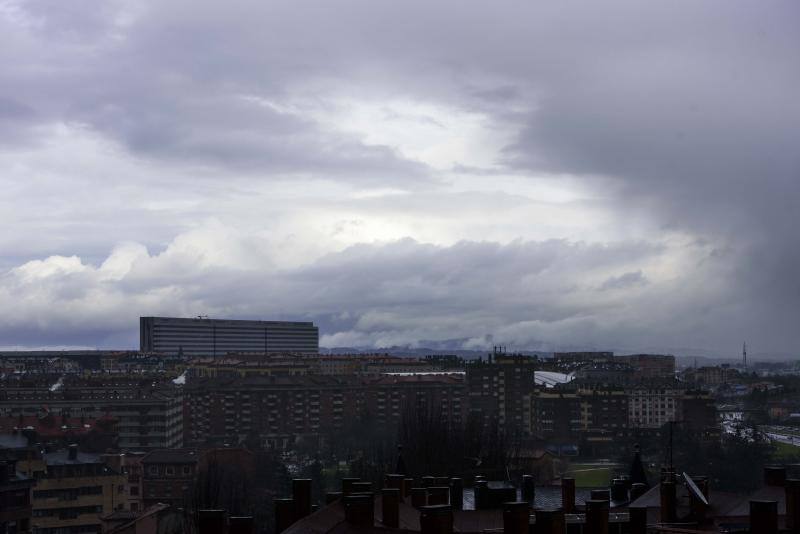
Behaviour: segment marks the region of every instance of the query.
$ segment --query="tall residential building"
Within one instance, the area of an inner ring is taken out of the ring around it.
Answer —
[[[230,353],[240,352],[317,354],[319,347],[319,329],[311,322],[262,321],[192,318],[140,317],[140,349],[144,352],[156,352],[168,354],[181,354],[189,356],[220,356]]]
[[[484,428],[490,428],[496,423],[499,431],[510,436],[526,436],[532,433],[532,417],[536,362],[536,358],[519,355],[510,355],[496,352],[489,357],[488,361],[480,360],[469,362],[466,367],[466,383],[470,416],[480,420]]]

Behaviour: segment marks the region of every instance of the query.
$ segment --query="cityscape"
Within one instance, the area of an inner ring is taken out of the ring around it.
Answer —
[[[748,362],[745,345],[740,360],[713,366],[677,365],[674,355],[591,351],[525,355],[497,346],[475,360],[444,353],[418,357],[379,353],[326,353],[319,350],[317,326],[312,323],[207,318],[143,317],[139,320],[140,350],[0,351],[0,449],[2,453],[1,518],[6,532],[254,532],[336,532],[367,527],[410,532],[528,532],[530,518],[547,532],[644,532],[656,528],[750,529],[753,521],[792,523],[792,503],[800,490],[793,477],[800,458],[800,369],[795,362]]]
[[[796,0],[626,0],[538,2],[462,0],[0,0],[0,534],[800,534],[800,103],[800,1]]]

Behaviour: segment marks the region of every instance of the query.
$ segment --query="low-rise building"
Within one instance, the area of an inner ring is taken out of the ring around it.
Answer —
[[[101,532],[101,517],[123,506],[126,499],[123,476],[106,465],[98,455],[80,452],[74,444],[66,450],[42,454],[46,471],[37,474],[32,502],[33,510],[31,523],[36,534],[69,534]]]
[[[165,449],[151,451],[141,459],[142,486],[142,505],[146,508],[158,504],[168,504],[176,506],[186,505],[190,498],[199,458],[197,451],[193,449]]]
[[[31,497],[31,489],[34,484],[34,480],[18,472],[16,468],[17,460],[12,457],[7,457],[0,452],[0,534],[28,533],[30,528],[32,514]]]

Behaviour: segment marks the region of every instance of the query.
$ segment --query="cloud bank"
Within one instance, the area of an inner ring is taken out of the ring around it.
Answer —
[[[512,3],[247,2],[212,4],[182,1],[74,3],[12,0],[0,3],[0,227],[0,346],[135,346],[136,316],[159,314],[312,318],[322,325],[324,345],[381,346],[450,339],[475,347],[499,342],[519,349],[575,346],[732,353],[745,337],[756,352],[794,354],[800,317],[800,242],[794,229],[800,202],[800,108],[793,90],[800,82],[796,2],[671,2],[667,4],[566,2],[551,6]]]

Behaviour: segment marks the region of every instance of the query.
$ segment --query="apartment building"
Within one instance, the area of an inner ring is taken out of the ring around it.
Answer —
[[[189,502],[193,488],[193,482],[197,472],[198,454],[194,449],[167,449],[151,451],[141,459],[142,487],[142,503],[145,508],[161,503],[177,506],[184,506]]]
[[[79,452],[77,446],[73,445],[66,450],[41,454],[34,462],[44,462],[44,471],[35,473],[36,484],[33,490],[31,526],[36,534],[57,534],[100,533],[102,525],[101,517],[123,507],[126,499],[125,492],[125,482],[123,476],[106,465],[99,455]],[[25,464],[30,460],[19,460],[18,464]],[[19,465],[23,471],[28,467]]]
[[[29,532],[32,518],[31,489],[35,483],[33,479],[18,472],[16,468],[17,462],[16,458],[5,456],[0,450],[0,534],[12,534]]]
[[[406,407],[423,405],[436,408],[447,424],[463,424],[465,416],[464,383],[463,374],[415,374],[372,377],[319,375],[294,377],[280,376],[191,380],[185,388],[185,443],[194,446],[238,442],[257,436],[266,447],[285,450],[300,438],[315,441],[343,430],[357,418],[369,415],[378,429],[396,430]]]
[[[532,422],[536,359],[531,357],[494,352],[486,361],[481,359],[466,363],[466,385],[470,416],[479,418],[485,429],[492,426],[496,423],[502,433],[521,436],[531,435],[533,431]]]
[[[683,397],[685,390],[676,383],[668,381],[649,381],[641,382],[629,386],[626,390],[629,396],[628,415],[628,423],[631,428],[652,429],[660,428],[669,422],[682,421],[683,415],[681,401]]]
[[[101,378],[66,377],[43,377],[37,380],[21,381],[5,381],[0,389],[0,419],[10,423],[28,418],[41,418],[46,406],[46,416],[53,417],[55,421],[82,421],[75,431],[80,433],[88,421],[114,420],[117,436],[116,447],[121,449],[144,450],[182,446],[183,433],[182,424],[183,403],[180,389],[169,381],[157,376],[116,377],[110,378],[106,375]],[[58,429],[65,425],[59,422]]]

